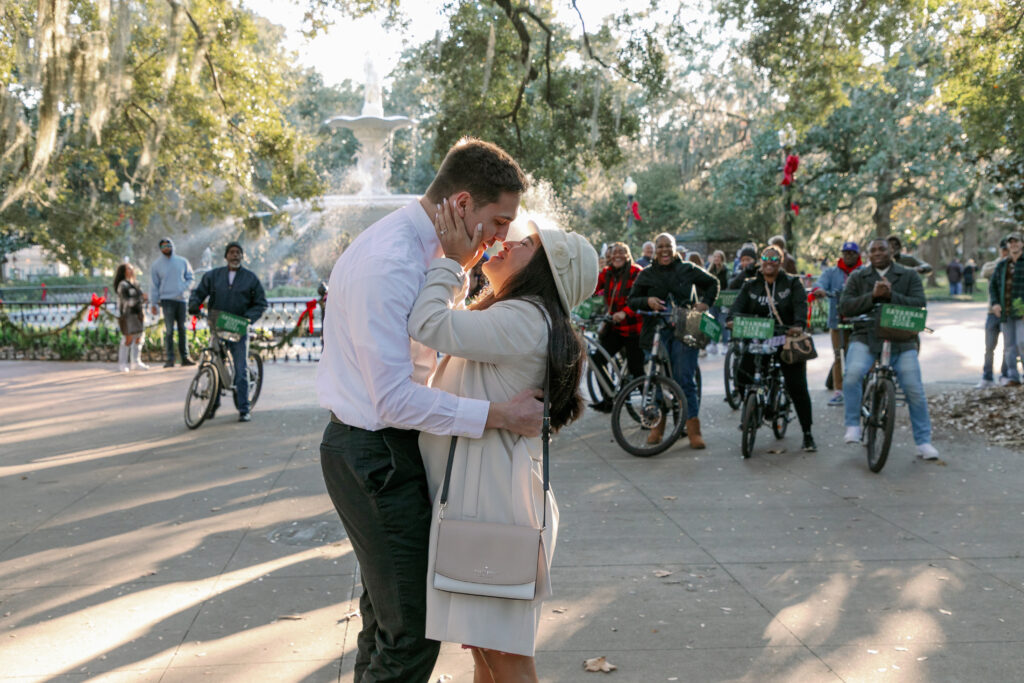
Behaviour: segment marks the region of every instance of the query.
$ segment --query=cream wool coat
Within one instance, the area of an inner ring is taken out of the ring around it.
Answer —
[[[544,314],[533,304],[520,300],[499,303],[482,312],[453,307],[455,301],[462,301],[465,287],[462,269],[450,259],[437,259],[430,265],[424,285],[409,317],[409,334],[414,340],[445,354],[430,385],[460,396],[503,402],[525,389],[543,387],[548,335]],[[432,582],[440,496],[451,438],[422,433],[419,443],[434,505],[428,564],[426,634],[428,638],[529,656],[533,656],[542,600],[551,594],[550,568],[557,533],[558,509],[551,493],[539,567],[536,598],[532,601],[479,597],[434,590]],[[446,518],[510,523],[540,528],[543,513],[542,446],[540,438],[524,438],[502,430],[486,430],[480,439],[459,438],[454,460]]]

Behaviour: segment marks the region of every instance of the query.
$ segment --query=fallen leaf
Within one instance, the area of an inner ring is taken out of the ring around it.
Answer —
[[[341,623],[349,621],[350,619],[357,618],[361,615],[359,611],[352,611],[347,613],[340,618],[337,623]]]
[[[213,507],[209,509],[211,510],[209,511],[214,512],[220,511],[223,509],[220,507]]]
[[[782,454],[786,452],[786,448],[775,448],[767,451],[770,454]]]
[[[604,656],[602,656],[584,660],[583,665],[584,670],[588,672],[601,672],[608,673],[617,670],[617,666],[609,662]]]
[[[655,576],[659,578],[663,578],[672,575],[674,572],[663,570],[657,570],[653,572]]]
[[[663,496],[663,499],[666,500],[670,501],[677,500],[677,496]]]
[[[939,611],[941,614],[948,615],[952,615],[952,612],[944,609],[939,609]]]
[[[560,608],[554,608],[551,612],[558,614],[564,614],[567,610],[567,609],[563,607],[558,607]]]
[[[277,617],[277,620],[301,620],[304,618],[300,615],[296,614],[289,614],[285,615],[281,615]]]

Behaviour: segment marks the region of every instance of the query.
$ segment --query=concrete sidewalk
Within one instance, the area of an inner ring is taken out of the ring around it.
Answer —
[[[702,360],[708,390],[702,414],[709,448],[698,453],[681,444],[652,459],[633,458],[612,442],[607,416],[591,413],[555,438],[552,478],[562,511],[552,600],[545,605],[537,663],[543,681],[914,680],[1006,681],[1020,679],[1017,656],[1024,642],[1024,481],[1020,454],[985,446],[984,435],[958,433],[955,425],[939,425],[936,442],[944,461],[930,464],[914,459],[906,410],[901,410],[894,453],[882,474],[870,474],[860,448],[841,445],[840,410],[824,407],[824,357],[814,363],[812,386],[819,453],[801,454],[797,426],[779,443],[763,428],[752,460],[740,459],[738,417],[716,396],[721,359]],[[183,427],[182,406],[190,369],[156,370],[124,377],[109,364],[0,362],[0,680],[288,681],[351,681],[360,585],[356,563],[324,490],[317,451],[325,416],[316,406],[312,366],[271,365],[251,424],[239,424],[229,409],[194,432]],[[445,644],[434,674],[470,681],[472,658],[456,644]],[[603,655],[619,668],[613,674],[583,673],[582,660]]]

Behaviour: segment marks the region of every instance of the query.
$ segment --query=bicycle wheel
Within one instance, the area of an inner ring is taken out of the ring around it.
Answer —
[[[586,387],[593,403],[599,403],[606,399],[613,400],[621,383],[622,378],[619,366],[606,350],[595,341],[587,339],[587,349],[588,353],[586,375]],[[600,356],[604,363],[605,373],[603,377],[596,367],[594,360],[595,356]]]
[[[184,418],[186,426],[190,429],[197,429],[207,417],[213,404],[218,388],[217,374],[212,365],[201,365],[191,382],[186,396],[184,408]]]
[[[776,439],[780,439],[784,438],[788,425],[791,420],[791,400],[785,388],[780,386],[773,394],[772,400],[771,421],[772,432]]]
[[[757,430],[761,421],[760,410],[758,404],[757,391],[752,389],[748,391],[743,403],[741,423],[741,452],[744,459],[750,458],[752,454]]]
[[[612,433],[617,443],[626,451],[638,457],[647,457],[659,454],[672,446],[680,437],[685,421],[687,403],[681,387],[674,380],[662,375],[636,378],[627,384],[616,397],[611,414]],[[650,438],[660,423],[662,430],[662,438],[650,443]]]
[[[247,360],[247,369],[248,385],[249,403],[250,411],[254,407],[261,391],[263,378],[263,362],[261,357],[255,353],[249,353]]]
[[[724,361],[724,380],[726,401],[733,410],[740,409],[742,402],[742,395],[735,383],[736,375],[739,363],[739,355],[734,346],[730,345],[726,354]]]
[[[881,471],[885,464],[891,445],[894,426],[896,408],[895,403],[895,388],[891,379],[883,377],[878,379],[875,383],[870,400],[870,416],[867,420],[864,428],[866,436],[867,456],[870,471],[877,473]]]

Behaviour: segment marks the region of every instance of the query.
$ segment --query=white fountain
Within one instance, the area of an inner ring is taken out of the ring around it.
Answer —
[[[389,149],[393,132],[413,125],[413,119],[400,115],[384,116],[380,79],[373,61],[368,58],[365,65],[366,76],[363,107],[360,116],[339,115],[326,120],[324,124],[334,130],[343,128],[351,130],[360,146],[355,173],[356,179],[362,185],[357,195],[363,197],[385,196],[390,195],[387,184],[390,173]]]

